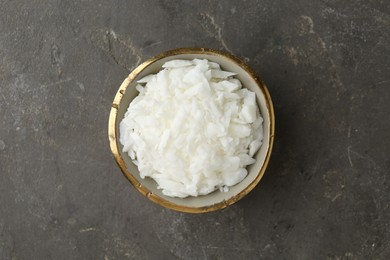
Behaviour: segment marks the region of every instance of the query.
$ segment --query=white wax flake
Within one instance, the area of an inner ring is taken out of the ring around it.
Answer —
[[[175,68],[188,66],[192,66],[193,64],[193,62],[189,60],[172,60],[163,64],[162,68]]]
[[[234,77],[236,73],[221,70],[220,64],[204,59],[172,60],[165,63],[160,73],[148,75],[137,81],[136,89],[140,93],[130,104],[124,118],[120,123],[120,141],[123,146],[123,151],[128,153],[130,157],[139,170],[141,178],[149,177],[155,180],[159,189],[167,196],[183,198],[189,196],[205,195],[218,189],[222,192],[227,192],[230,187],[242,181],[248,173],[245,167],[255,163],[254,155],[261,146],[263,135],[262,119],[256,101],[255,93],[243,88],[240,81]]]
[[[226,79],[232,76],[234,76],[238,74],[236,73],[225,71],[220,70],[216,69],[212,69],[211,71],[211,75],[213,78],[220,79]]]
[[[148,75],[144,77],[137,81],[137,83],[145,83],[149,82],[152,78],[154,78],[155,75],[151,74],[149,75]]]

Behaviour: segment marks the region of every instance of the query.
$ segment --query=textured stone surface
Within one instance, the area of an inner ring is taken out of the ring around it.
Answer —
[[[389,184],[390,160],[390,62],[390,6],[388,0],[352,1],[327,0],[205,1],[69,1],[5,0],[0,3],[0,202],[0,259],[390,259],[390,188]],[[182,214],[161,208],[140,195],[124,178],[110,154],[107,138],[107,121],[111,103],[117,89],[130,70],[142,61],[164,50],[194,46],[227,50],[246,60],[265,79],[274,101],[277,125],[275,149],[268,170],[260,185],[244,199],[225,210],[203,215]]]

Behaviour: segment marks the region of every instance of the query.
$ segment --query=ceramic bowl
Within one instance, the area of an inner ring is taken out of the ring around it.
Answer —
[[[274,135],[274,113],[271,98],[267,89],[263,81],[244,62],[230,54],[219,51],[203,48],[185,48],[168,51],[146,61],[133,70],[120,86],[113,102],[109,118],[109,124],[108,128],[110,147],[116,161],[126,178],[132,183],[137,190],[152,201],[164,207],[178,211],[194,213],[203,213],[218,210],[226,207],[238,201],[251,191],[259,182],[265,172],[272,150]],[[174,198],[163,195],[161,190],[157,189],[157,184],[153,179],[149,178],[142,179],[136,166],[132,162],[128,154],[122,152],[122,146],[119,142],[119,124],[123,117],[130,103],[139,94],[135,88],[136,81],[149,74],[154,74],[160,71],[164,63],[173,59],[195,59],[193,58],[206,59],[219,63],[223,70],[229,71],[237,73],[237,78],[241,81],[243,86],[256,93],[257,101],[262,116],[264,120],[263,125],[264,130],[263,143],[260,149],[255,155],[256,163],[248,167],[248,175],[243,181],[230,188],[228,192],[222,192],[218,190],[209,194],[196,197],[178,198]]]

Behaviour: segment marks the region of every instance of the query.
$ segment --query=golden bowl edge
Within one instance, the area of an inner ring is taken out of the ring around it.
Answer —
[[[248,194],[259,182],[263,176],[269,162],[273,146],[275,127],[275,119],[273,105],[269,92],[263,80],[243,61],[230,53],[206,48],[180,48],[167,51],[160,54],[147,60],[134,69],[123,82],[116,93],[109,116],[108,130],[109,142],[112,153],[123,174],[138,191],[152,201],[159,205],[176,211],[190,213],[201,213],[210,212],[222,209],[233,204]],[[257,84],[264,96],[269,114],[270,126],[269,141],[269,145],[264,162],[257,176],[247,187],[237,194],[229,199],[209,206],[201,207],[191,207],[178,205],[154,194],[145,187],[129,172],[121,155],[119,150],[119,146],[117,138],[118,135],[116,126],[117,112],[120,102],[127,88],[130,84],[137,76],[142,71],[151,64],[166,57],[179,54],[205,54],[221,56],[227,58],[241,66],[252,78]]]

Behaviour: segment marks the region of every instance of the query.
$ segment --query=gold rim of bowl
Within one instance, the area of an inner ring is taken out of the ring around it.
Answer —
[[[202,213],[214,211],[224,208],[238,201],[250,192],[259,182],[263,176],[268,164],[273,146],[275,123],[273,104],[269,93],[266,86],[261,78],[245,63],[240,59],[229,53],[206,48],[181,48],[164,52],[144,62],[131,72],[128,77],[124,80],[115,96],[110,113],[109,118],[108,131],[110,147],[116,161],[125,176],[138,191],[152,201],[164,207],[182,212],[195,213]],[[181,54],[205,54],[215,56],[222,56],[237,64],[247,72],[257,84],[264,96],[269,115],[270,124],[269,145],[264,162],[256,178],[244,189],[233,197],[218,203],[209,206],[201,207],[190,207],[176,204],[165,199],[151,192],[145,187],[129,172],[121,155],[118,142],[118,130],[116,126],[117,116],[117,111],[123,95],[130,84],[137,76],[140,73],[151,64],[161,59],[171,56]]]

